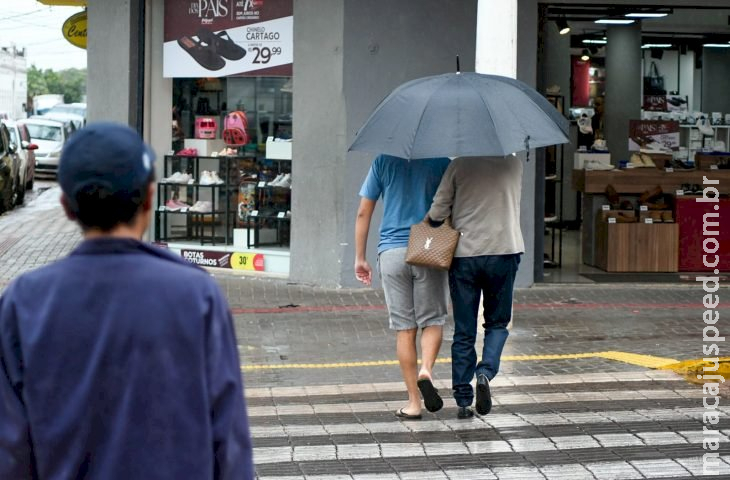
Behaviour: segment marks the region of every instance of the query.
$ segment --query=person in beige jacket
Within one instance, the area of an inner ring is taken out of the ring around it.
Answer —
[[[468,418],[474,415],[471,409],[474,397],[471,381],[477,375],[476,412],[483,416],[492,409],[489,382],[498,372],[501,354],[508,335],[507,326],[511,318],[514,281],[524,246],[519,220],[522,175],[523,167],[520,159],[513,155],[505,157],[459,157],[451,162],[442,179],[428,214],[431,220],[439,222],[451,216],[453,226],[461,234],[449,274],[449,284],[454,316],[455,328],[452,346],[452,380],[454,397],[459,408],[458,418]],[[484,343],[481,360],[477,363],[476,342],[479,304],[482,293],[484,297]]]

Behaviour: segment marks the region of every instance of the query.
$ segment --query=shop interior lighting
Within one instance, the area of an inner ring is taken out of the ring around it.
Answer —
[[[581,41],[583,42],[581,43],[588,44],[596,44],[603,45],[607,44],[607,40],[603,39],[604,40],[598,39],[585,39]]]
[[[590,60],[590,53],[588,49],[583,49],[582,53],[581,58],[582,61],[586,61]]]
[[[649,12],[645,13],[637,12],[635,13],[630,13],[625,15],[625,17],[634,18],[660,18],[668,16],[668,13],[651,13]]]
[[[635,22],[635,20],[631,19],[601,19],[594,21],[594,23],[601,24],[605,24],[626,25],[631,24]]]
[[[571,29],[568,23],[564,18],[559,18],[561,19],[556,20],[556,22],[560,35],[564,35],[570,32]]]
[[[674,45],[670,44],[644,44],[643,46],[642,44],[642,49],[659,48],[670,48]]]

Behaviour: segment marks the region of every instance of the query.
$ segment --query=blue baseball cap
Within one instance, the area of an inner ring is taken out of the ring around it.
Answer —
[[[61,154],[58,171],[58,180],[62,190],[69,201],[73,203],[77,193],[83,189],[93,185],[103,188],[118,197],[123,198],[125,192],[131,195],[145,188],[153,169],[154,153],[137,132],[126,125],[108,122],[91,123],[73,134],[64,147]]]

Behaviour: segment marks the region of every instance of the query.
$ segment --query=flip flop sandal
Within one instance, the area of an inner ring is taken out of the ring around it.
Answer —
[[[432,413],[440,410],[443,406],[443,401],[440,396],[437,389],[434,386],[431,380],[427,378],[422,378],[417,381],[417,385],[422,395],[426,409]]]
[[[414,415],[405,413],[402,408],[395,412],[395,416],[402,419],[407,420],[418,420],[422,419],[422,415],[420,414]]]
[[[246,50],[234,42],[226,31],[222,31],[217,34],[202,26],[197,32],[197,36],[204,42],[213,46],[218,54],[229,60],[238,60],[242,58],[246,55]]]
[[[204,68],[212,71],[219,70],[225,66],[225,60],[220,56],[216,54],[210,44],[204,46],[201,41],[195,41],[192,37],[184,36],[177,40],[180,47],[185,51]]]

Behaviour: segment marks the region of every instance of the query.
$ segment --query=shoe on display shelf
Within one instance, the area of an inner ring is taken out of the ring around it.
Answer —
[[[209,171],[205,170],[201,174],[199,181],[200,186],[201,185],[211,185],[215,184],[215,181]]]
[[[593,170],[600,171],[598,170],[607,171],[614,170],[615,166],[604,163],[597,160],[586,160],[584,166],[584,170]]]
[[[179,151],[174,155],[179,156],[197,156],[198,152],[196,148],[186,148],[184,149]]]
[[[267,186],[273,187],[278,186],[279,182],[283,179],[284,175],[285,174],[278,174],[275,178],[267,183]]]
[[[213,171],[211,171],[210,174],[210,176],[213,182],[213,184],[220,185],[224,183],[224,182],[219,176],[217,172]]]
[[[182,210],[184,208],[189,208],[190,205],[175,198],[172,198],[166,202],[165,207],[167,211],[171,211],[173,212]]]
[[[167,178],[163,178],[160,183],[185,184],[190,184],[194,183],[194,179],[190,174],[178,172],[174,172],[171,176]]]
[[[212,202],[208,201],[198,201],[190,208],[190,212],[197,213],[212,213]]]
[[[279,181],[275,181],[271,186],[283,188],[291,188],[292,183],[291,180],[291,174],[284,174],[280,180]]]
[[[705,116],[701,116],[697,121],[695,125],[701,133],[705,136],[714,136],[714,130]]]

